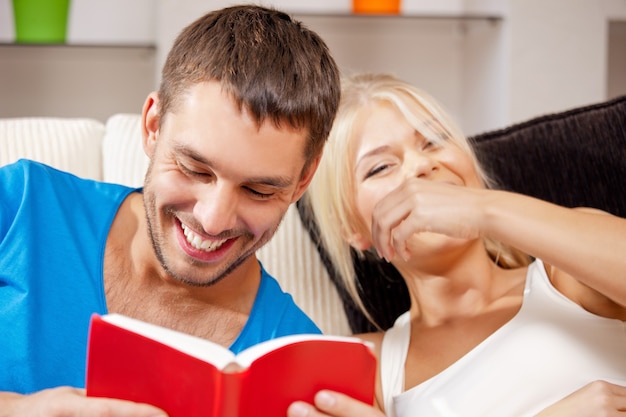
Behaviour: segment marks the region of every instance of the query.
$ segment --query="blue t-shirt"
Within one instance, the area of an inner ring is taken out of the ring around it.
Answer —
[[[84,387],[86,350],[89,322],[92,313],[107,314],[103,282],[103,261],[106,242],[111,224],[122,201],[131,193],[137,190],[123,186],[82,179],[35,162],[23,160],[0,169],[0,391],[28,393],[51,387],[66,385]],[[249,320],[230,349],[237,352],[262,341],[283,335],[301,333],[320,333],[319,329],[295,304],[291,296],[283,292],[277,282],[262,269],[262,279]]]

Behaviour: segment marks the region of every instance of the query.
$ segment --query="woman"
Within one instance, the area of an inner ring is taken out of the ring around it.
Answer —
[[[360,335],[374,343],[380,364],[376,403],[388,416],[443,416],[482,417],[579,415],[592,404],[602,403],[588,415],[626,415],[626,311],[626,220],[590,208],[568,209],[530,197],[498,190],[479,166],[469,143],[437,103],[423,92],[391,76],[363,74],[344,81],[341,106],[321,163],[310,190],[310,204],[329,255],[356,302],[362,306],[350,257],[350,247],[361,253],[373,249],[401,273],[410,292],[411,306],[386,333]],[[290,415],[377,415],[374,411],[334,393],[320,393],[317,411],[300,402],[292,407]]]

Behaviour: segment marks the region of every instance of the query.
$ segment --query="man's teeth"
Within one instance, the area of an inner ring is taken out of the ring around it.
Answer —
[[[188,243],[196,249],[197,249],[209,252],[213,251],[221,247],[224,242],[226,242],[226,239],[222,240],[214,241],[208,240],[204,240],[190,229],[185,224],[181,223],[182,228],[185,235]]]

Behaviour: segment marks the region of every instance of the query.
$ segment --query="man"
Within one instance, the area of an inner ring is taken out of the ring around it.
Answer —
[[[315,171],[339,100],[339,72],[322,39],[281,12],[254,6],[237,6],[209,13],[184,29],[177,39],[165,63],[159,91],[149,95],[142,110],[143,146],[151,161],[142,190],[82,180],[34,162],[24,161],[0,169],[0,392],[0,415],[134,415],[160,415],[154,407],[109,399],[86,398],[82,389],[88,326],[91,313],[120,313],[218,342],[236,352],[264,340],[285,334],[320,332],[317,328],[261,267],[254,253],[271,238],[290,204],[302,195]]]

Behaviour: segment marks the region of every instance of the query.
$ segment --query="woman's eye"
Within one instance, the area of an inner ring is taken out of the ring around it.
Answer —
[[[366,173],[365,178],[363,179],[367,179],[385,170],[390,166],[386,164],[382,164],[384,165],[378,165]]]
[[[422,145],[422,149],[427,150],[436,150],[441,148],[447,144],[445,143],[448,138],[447,136],[440,136],[439,139],[441,140],[425,140],[423,144]]]

